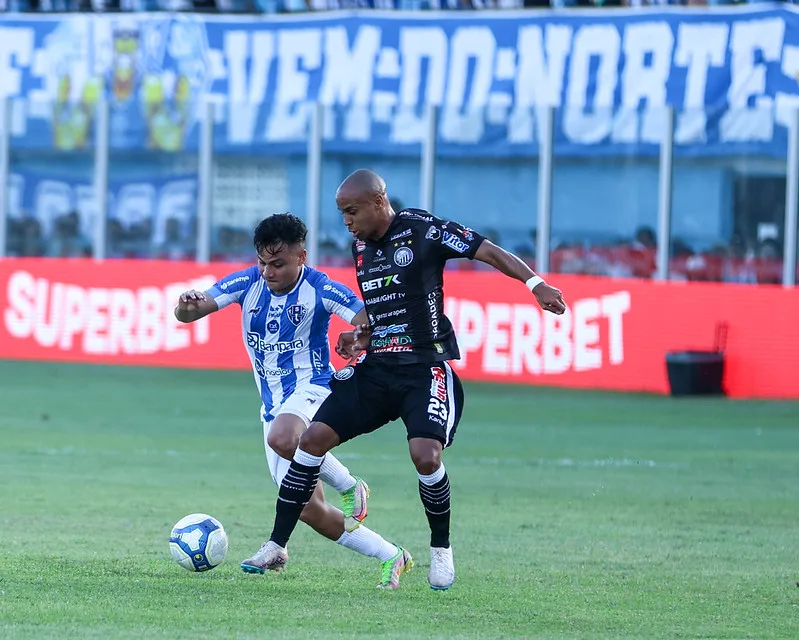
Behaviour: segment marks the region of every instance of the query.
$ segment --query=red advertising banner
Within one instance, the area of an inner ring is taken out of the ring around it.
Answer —
[[[799,289],[708,283],[683,283],[551,275],[551,282],[562,289],[570,309],[563,317],[541,312],[525,286],[493,272],[453,271],[446,274],[446,315],[454,322],[463,358],[452,364],[463,379],[584,388],[668,392],[665,358],[667,351],[712,348],[717,323],[727,323],[725,387],[731,397],[799,398]],[[179,294],[187,288],[204,289],[219,278],[243,266],[233,264],[126,260],[100,262],[64,259],[0,259],[0,358],[234,369],[250,367],[242,346],[241,320],[237,305],[191,325],[178,324],[172,313]],[[354,270],[326,269],[331,277],[354,288]],[[345,325],[337,320],[330,329],[333,339]]]

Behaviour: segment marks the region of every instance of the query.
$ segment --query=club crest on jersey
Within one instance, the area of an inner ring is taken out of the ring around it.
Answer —
[[[287,308],[286,313],[289,320],[297,327],[305,318],[307,314],[307,308],[303,305],[298,304],[294,304]]]
[[[271,320],[267,323],[266,327],[268,332],[272,334],[277,333],[279,330],[279,322],[276,320]]]
[[[405,246],[398,248],[394,255],[394,261],[397,266],[402,267],[406,267],[412,263],[414,257],[413,253],[411,249]]]
[[[441,232],[439,228],[435,226],[431,226],[428,230],[425,236],[426,239],[434,240],[438,240],[441,236]]]
[[[346,366],[335,373],[333,377],[338,380],[342,381],[346,380],[350,378],[354,375],[354,368],[351,366]]]

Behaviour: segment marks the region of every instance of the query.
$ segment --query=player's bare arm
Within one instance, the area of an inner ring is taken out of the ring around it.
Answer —
[[[195,290],[189,290],[181,294],[177,305],[174,311],[175,316],[178,321],[184,323],[190,323],[200,319],[218,310],[218,306],[215,300],[203,292]]]
[[[337,354],[343,358],[357,358],[368,346],[371,333],[371,328],[369,324],[367,312],[365,308],[353,317],[351,323],[354,327],[353,330],[340,333],[335,349]]]
[[[565,312],[566,306],[560,290],[549,285],[541,278],[523,261],[515,255],[485,239],[480,245],[475,255],[475,259],[490,265],[505,275],[525,283],[535,296],[542,309],[559,315]]]

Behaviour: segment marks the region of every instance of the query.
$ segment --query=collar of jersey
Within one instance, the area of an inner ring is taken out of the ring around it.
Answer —
[[[299,277],[295,285],[292,289],[287,292],[283,294],[277,294],[273,292],[269,289],[267,284],[267,289],[273,298],[282,298],[287,296],[294,292],[302,283],[306,274],[306,265],[302,265],[301,272]]]
[[[395,212],[394,218],[393,218],[391,223],[387,229],[383,236],[382,236],[377,240],[373,242],[377,243],[383,243],[387,238],[391,232],[393,228],[399,219],[399,212]]]

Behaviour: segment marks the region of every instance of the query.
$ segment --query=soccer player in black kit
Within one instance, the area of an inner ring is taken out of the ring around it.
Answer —
[[[310,427],[303,433],[289,469],[280,487],[273,532],[258,554],[263,569],[280,570],[288,560],[286,546],[302,511],[314,491],[324,455],[338,445],[401,418],[406,426],[410,455],[418,473],[420,497],[431,529],[431,561],[428,580],[434,590],[448,589],[454,582],[455,572],[450,539],[450,483],[440,453],[452,443],[464,403],[462,385],[447,361],[461,357],[452,325],[443,313],[443,272],[446,261],[455,258],[476,259],[525,284],[543,310],[562,315],[567,307],[559,290],[547,284],[520,259],[458,223],[439,219],[422,210],[409,209],[393,212],[382,177],[363,168],[346,177],[335,197],[345,225],[354,236],[353,251],[358,281],[370,322],[340,336],[336,352],[359,360],[357,366],[348,365],[337,372],[330,384],[332,392],[319,408]],[[394,582],[414,564],[407,551],[392,566]]]

